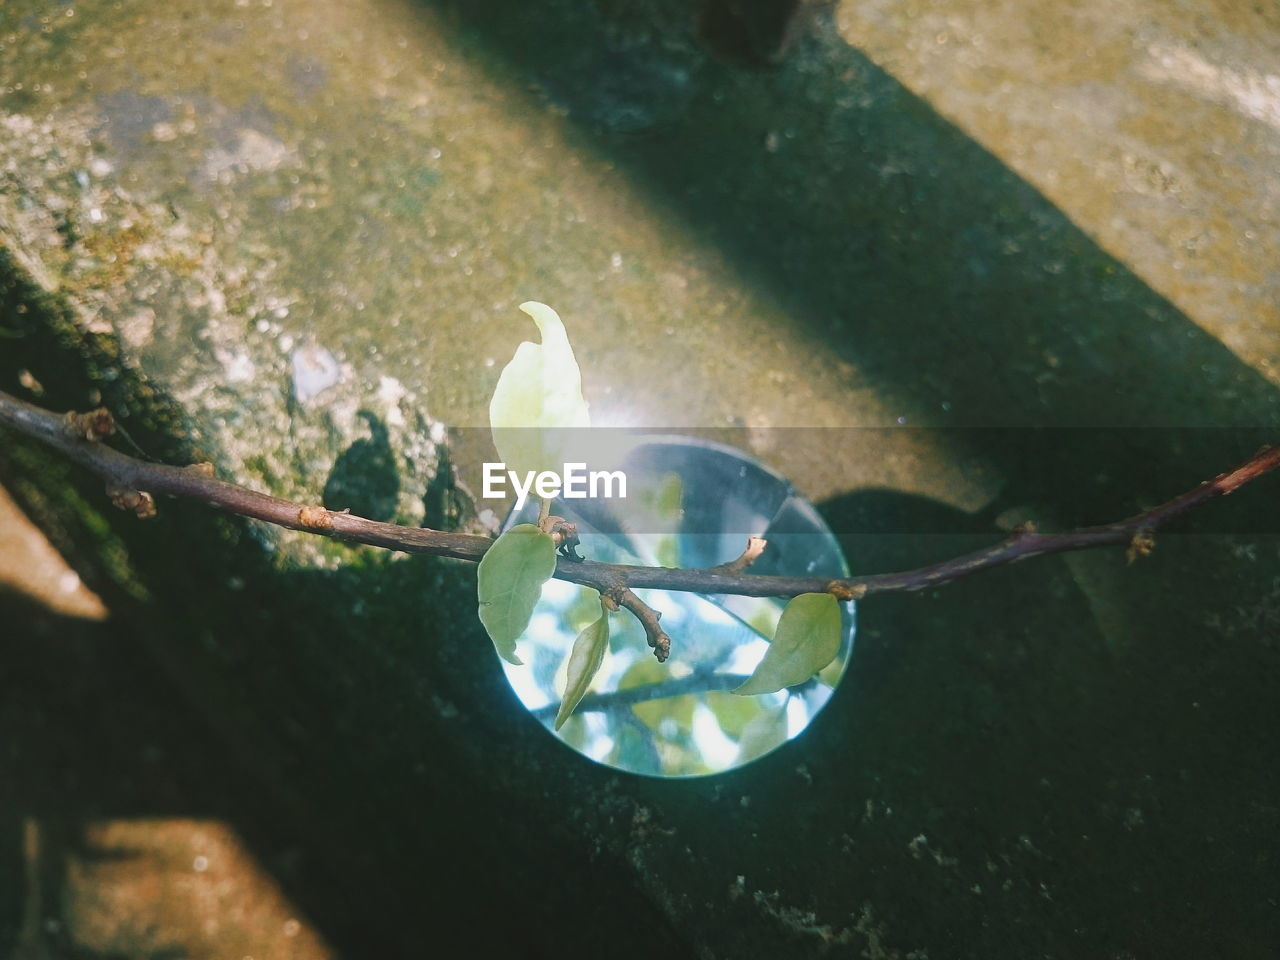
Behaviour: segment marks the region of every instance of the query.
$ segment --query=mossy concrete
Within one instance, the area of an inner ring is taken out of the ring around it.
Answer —
[[[1214,475],[1280,428],[1275,268],[1275,49],[1260,38],[1267,13],[1089,3],[1069,17],[1052,7],[842,2],[769,74],[744,71],[707,54],[684,3],[406,2],[56,5],[12,0],[0,14],[0,231],[5,289],[0,346],[2,384],[59,408],[106,402],[150,457],[213,460],[226,477],[268,491],[413,522],[437,516],[484,527],[464,494],[440,483],[442,455],[466,467],[500,366],[532,328],[514,306],[528,297],[554,304],[568,322],[596,422],[649,427],[722,426],[820,503],[859,571],[919,564],[986,541],[1021,519],[1072,525],[1130,513]],[[98,486],[30,445],[5,438],[5,480],[114,612],[117,644],[139,644],[207,735],[224,816],[251,838],[289,835],[307,866],[278,868],[284,887],[339,953],[416,956],[432,937],[470,936],[477,951],[689,956],[1266,956],[1279,938],[1275,767],[1280,636],[1280,522],[1273,479],[1211,508],[1133,568],[1109,553],[1025,564],[918,597],[868,601],[848,681],[797,744],[724,778],[670,783],[617,776],[565,752],[516,705],[474,616],[473,575],[466,566],[378,555],[165,502],[153,524],[110,512]],[[141,789],[113,795],[112,815],[184,813]],[[13,805],[54,806],[33,759]],[[104,807],[89,788],[58,810],[90,819]]]

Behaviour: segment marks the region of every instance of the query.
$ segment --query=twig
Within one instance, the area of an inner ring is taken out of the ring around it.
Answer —
[[[649,647],[653,648],[656,659],[662,663],[670,656],[671,639],[659,624],[662,614],[646,604],[628,586],[611,590],[609,594],[617,604],[629,610],[643,626]]]
[[[731,574],[739,574],[746,570],[763,552],[767,544],[767,540],[759,536],[751,535],[748,539],[747,546],[739,557],[728,563],[719,565],[710,569],[715,572]]]
[[[743,559],[706,570],[608,564],[558,557],[555,577],[595,588],[640,616],[657,654],[670,640],[657,624],[657,614],[635,597],[635,607],[624,601],[634,587],[693,593],[785,597],[814,592],[829,592],[846,601],[880,593],[916,591],[945,584],[988,568],[1039,556],[1106,546],[1124,546],[1134,557],[1150,550],[1154,530],[1205,502],[1227,494],[1280,466],[1280,445],[1264,448],[1239,466],[1151,510],[1114,523],[1061,533],[1040,533],[1025,527],[995,545],[943,562],[908,571],[838,579],[752,575],[736,567]],[[104,478],[116,503],[145,502],[144,494],[192,498],[234,514],[347,541],[400,551],[478,561],[494,541],[486,537],[389,524],[269,496],[214,478],[209,464],[179,467],[150,463],[130,457],[85,436],[104,436],[102,420],[102,412],[63,417],[0,392],[0,424],[40,440]]]
[[[125,491],[194,499],[226,511],[294,529],[405,552],[429,554],[478,561],[493,541],[487,537],[387,524],[274,497],[214,478],[210,463],[181,467],[144,462],[84,437],[70,421],[0,391],[0,423],[45,443],[104,478],[118,503]]]

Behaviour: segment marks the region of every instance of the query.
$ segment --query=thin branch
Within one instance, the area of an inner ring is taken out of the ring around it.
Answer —
[[[742,554],[733,561],[710,568],[712,571],[730,574],[738,574],[744,572],[763,552],[767,545],[767,540],[759,536],[751,535],[748,539],[747,545]]]
[[[644,602],[628,587],[616,588],[608,594],[616,603],[630,611],[641,624],[645,632],[648,645],[653,649],[656,659],[662,663],[670,656],[671,639],[659,624],[662,615]]]
[[[1280,445],[1264,448],[1239,466],[1151,510],[1114,523],[1062,533],[1040,533],[1025,527],[1001,542],[966,555],[910,571],[838,579],[752,575],[734,567],[739,561],[705,570],[606,564],[559,557],[555,577],[595,588],[624,605],[625,594],[640,588],[707,594],[789,597],[811,592],[829,592],[842,599],[857,599],[877,593],[916,591],[945,584],[986,569],[1034,557],[1106,546],[1124,546],[1134,556],[1150,550],[1153,530],[1215,498],[1226,495],[1280,466]],[[210,464],[176,467],[140,461],[86,437],[104,437],[101,412],[63,417],[0,392],[0,424],[40,440],[104,478],[116,503],[147,513],[147,496],[164,495],[194,499],[226,511],[302,531],[393,550],[478,561],[494,541],[486,537],[389,524],[269,496],[214,478]],[[658,652],[659,637],[667,637],[657,625],[656,613],[637,599],[632,611],[645,622],[644,609],[654,614],[650,639]]]
[[[104,478],[117,504],[127,491],[194,499],[231,513],[249,517],[284,527],[389,549],[478,561],[492,543],[491,538],[382,523],[312,505],[298,504],[213,478],[213,466],[207,463],[178,467],[142,461],[89,439],[75,425],[82,421],[58,416],[0,391],[0,423],[42,441]]]

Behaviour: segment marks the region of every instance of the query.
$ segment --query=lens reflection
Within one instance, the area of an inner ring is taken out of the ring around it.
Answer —
[[[853,651],[854,605],[842,604],[842,644],[834,661],[808,682],[773,694],[742,697],[732,694],[762,660],[786,602],[780,599],[636,590],[638,596],[662,615],[662,626],[672,638],[672,654],[666,663],[656,662],[639,623],[625,610],[611,615],[610,647],[588,693],[558,732],[552,729],[566,683],[566,661],[576,635],[601,614],[595,590],[551,579],[517,648],[524,665],[503,664],[517,697],[550,732],[572,748],[598,762],[635,773],[663,777],[701,776],[727,771],[766,754],[800,734],[829,699]],[[629,495],[625,499],[556,501],[551,511],[578,523],[582,554],[593,561],[703,568],[733,560],[743,551],[748,534],[764,535],[770,543],[752,573],[838,577],[849,574],[840,547],[812,506],[795,494],[786,480],[736,450],[706,441],[680,438],[639,439],[625,459]],[[508,518],[506,526],[537,520],[537,505],[531,502]]]

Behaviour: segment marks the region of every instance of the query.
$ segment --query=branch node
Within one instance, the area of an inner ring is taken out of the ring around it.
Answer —
[[[108,484],[107,493],[113,505],[120,509],[131,511],[140,519],[149,519],[156,516],[157,510],[154,498],[149,492],[137,490],[130,487]]]
[[[576,549],[580,544],[576,523],[568,521],[563,517],[554,515],[549,515],[538,522],[539,529],[551,536],[560,554],[569,559],[580,562],[586,558],[578,554]]]
[[[847,582],[838,580],[832,580],[827,584],[826,591],[834,595],[839,600],[846,601],[859,600],[867,594],[867,586],[863,584],[851,584]]]
[[[302,506],[299,510],[297,516],[298,523],[303,527],[312,530],[329,530],[333,528],[333,521],[330,511],[321,506]]]
[[[1155,539],[1152,529],[1143,527],[1139,529],[1130,540],[1126,550],[1126,564],[1132,564],[1137,558],[1149,555],[1155,547]]]
[[[116,426],[113,416],[107,408],[101,407],[86,413],[70,411],[64,417],[64,428],[67,434],[75,439],[96,442],[104,439],[115,432]]]
[[[204,477],[211,478],[215,475],[214,465],[210,462],[205,461],[188,465],[184,469],[196,475]]]

